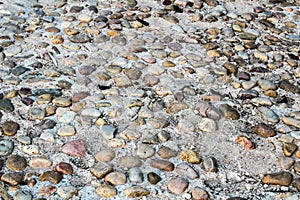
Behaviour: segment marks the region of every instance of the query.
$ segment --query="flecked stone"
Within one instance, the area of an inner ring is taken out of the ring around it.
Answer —
[[[149,158],[153,156],[155,152],[154,147],[153,149],[150,145],[144,144],[139,144],[137,148],[136,153],[137,157],[142,158],[140,159],[144,159]]]
[[[219,108],[222,114],[226,119],[230,119],[235,120],[239,119],[240,116],[237,110],[226,104],[223,104],[219,106]]]
[[[181,159],[190,163],[195,164],[199,164],[201,159],[200,158],[197,152],[193,150],[184,150],[180,152],[179,155],[180,159]]]
[[[116,155],[115,152],[115,151],[108,149],[104,149],[106,150],[99,151],[95,156],[96,160],[98,160],[100,162],[109,162],[114,159]]]
[[[65,162],[61,162],[59,163],[55,166],[55,170],[60,173],[63,174],[73,174],[73,168],[71,164]]]
[[[174,150],[168,147],[164,146],[163,146],[161,147],[160,147],[157,153],[161,158],[166,159],[167,159],[177,156],[177,152]]]
[[[128,173],[128,177],[130,181],[130,182],[137,183],[142,183],[143,181],[143,176],[142,172],[139,168],[135,167],[130,169],[129,169]]]
[[[211,132],[215,132],[217,130],[217,126],[216,122],[212,119],[207,118],[203,118],[198,124],[198,127],[201,131],[211,133]]]
[[[10,136],[14,136],[20,128],[20,125],[17,123],[13,121],[7,121],[3,123],[2,124],[2,129],[5,135]]]
[[[0,156],[6,156],[12,153],[13,149],[14,149],[14,145],[12,141],[4,139],[5,140],[1,140],[0,143]]]
[[[14,107],[12,103],[11,104],[11,100],[7,99],[3,98],[5,99],[0,99],[0,110],[3,110],[5,112],[10,112],[14,111]]]
[[[144,187],[138,186],[133,186],[131,187],[130,187],[124,190],[124,192],[127,197],[134,198],[139,198],[143,196],[145,196],[151,193],[146,189],[142,188]]]
[[[69,155],[79,157],[84,157],[86,153],[86,151],[85,142],[82,140],[76,140],[74,141],[68,142],[62,146],[62,152]]]
[[[152,160],[150,164],[152,168],[153,167],[161,170],[168,171],[173,171],[174,169],[174,164],[166,160]]]
[[[298,146],[296,144],[290,143],[284,143],[283,147],[283,151],[284,155],[288,157],[292,156],[294,152],[298,149]]]
[[[198,187],[194,187],[196,188],[191,188],[193,189],[189,190],[189,192],[192,196],[193,200],[207,200],[209,199],[209,195],[208,194],[205,190]]]
[[[73,196],[77,194],[77,189],[73,186],[62,186],[58,187],[58,188],[56,192],[61,198],[65,199],[69,199],[73,197]]]
[[[167,188],[172,192],[175,194],[179,195],[180,194],[184,192],[188,186],[189,184],[185,179],[181,178],[174,178],[170,179],[167,183]]]
[[[48,159],[40,157],[35,157],[37,158],[32,158],[29,162],[29,166],[33,168],[46,168],[51,166],[52,165],[52,161]]]
[[[90,167],[90,172],[95,176],[100,179],[104,177],[108,174],[113,171],[113,168],[109,165],[105,163],[96,163],[91,169]]]
[[[119,161],[122,166],[128,168],[139,167],[143,164],[142,163],[137,157],[133,156],[124,156],[120,158]]]
[[[8,157],[6,161],[6,167],[13,171],[16,171],[23,170],[27,167],[27,163],[25,158],[18,155],[12,155]]]
[[[70,125],[65,125],[58,129],[57,134],[62,137],[72,136],[75,135],[76,131],[74,127]]]
[[[153,172],[151,172],[147,174],[147,177],[148,181],[152,184],[156,184],[161,181],[161,177],[155,173]]]
[[[258,123],[260,124],[255,125],[253,129],[254,132],[259,135],[265,138],[272,137],[276,135],[276,133],[274,129],[268,125],[263,123]]]
[[[263,179],[262,177],[262,182],[266,184],[272,185],[289,186],[291,184],[293,177],[289,172],[285,172],[284,171],[280,172],[269,174],[264,175]]]
[[[1,177],[1,181],[2,181],[11,185],[14,186],[18,185],[22,180],[23,176],[23,173],[21,172],[14,172],[10,173],[4,173]]]
[[[39,180],[42,181],[48,181],[52,183],[53,184],[57,184],[61,181],[63,177],[61,173],[54,171],[45,171],[47,172],[43,172],[39,177]]]
[[[39,154],[40,152],[40,147],[36,145],[31,144],[31,145],[22,146],[24,147],[22,148],[23,152],[30,155]]]
[[[109,198],[113,197],[117,195],[117,191],[115,187],[110,185],[104,184],[100,185],[98,188],[97,186],[96,192],[99,196],[105,198]]]
[[[182,164],[178,164],[176,167],[175,171],[180,175],[186,176],[190,178],[191,179],[195,179],[199,177],[198,173],[191,167],[188,165],[184,163],[180,163]]]
[[[202,162],[202,166],[205,171],[210,172],[217,172],[218,168],[217,161],[214,157],[206,157],[208,158],[204,158]]]
[[[109,174],[105,176],[105,180],[106,182],[111,184],[114,185],[122,185],[126,183],[126,175],[120,172],[113,172],[109,173]]]
[[[27,191],[20,190],[16,192],[13,197],[14,199],[15,200],[32,200],[33,198],[32,194],[31,193]]]

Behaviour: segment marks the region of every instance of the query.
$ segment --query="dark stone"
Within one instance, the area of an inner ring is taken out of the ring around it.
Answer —
[[[14,111],[14,107],[10,100],[8,99],[0,99],[0,110],[3,110],[5,112],[12,112]]]
[[[161,182],[161,180],[160,176],[153,172],[151,172],[147,174],[148,181],[152,184],[157,184],[160,180]]]
[[[279,83],[279,87],[284,90],[288,92],[296,93],[299,94],[300,92],[300,88],[292,84],[287,80],[283,80]]]
[[[31,70],[25,67],[19,66],[14,68],[13,68],[11,72],[13,75],[17,76],[21,75],[27,71]]]

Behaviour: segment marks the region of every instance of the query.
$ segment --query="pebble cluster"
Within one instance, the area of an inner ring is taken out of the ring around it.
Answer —
[[[122,1],[110,0],[63,0],[21,1],[0,1],[0,117],[1,121],[0,158],[1,177],[0,186],[0,197],[5,200],[58,199],[122,199],[139,197],[143,199],[191,199],[198,200],[221,199],[229,200],[299,198],[297,193],[300,189],[300,104],[300,68],[299,64],[300,40],[300,0],[274,0],[239,1],[207,0],[126,0]]]

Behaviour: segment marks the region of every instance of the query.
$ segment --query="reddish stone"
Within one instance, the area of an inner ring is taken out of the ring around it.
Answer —
[[[74,140],[76,141],[72,141],[67,143],[62,146],[62,152],[69,155],[74,156],[80,157],[84,157],[86,152],[85,142],[82,140]]]
[[[50,186],[45,186],[39,189],[39,195],[44,196],[50,196],[56,191],[56,187],[54,186],[48,185]]]
[[[78,102],[83,99],[91,95],[90,94],[89,92],[77,92],[79,93],[75,93],[72,98],[72,102],[76,103],[77,102]]]
[[[58,172],[62,173],[63,174],[72,174],[73,172],[73,166],[72,168],[71,164],[63,162],[61,162],[55,166],[55,170]]]

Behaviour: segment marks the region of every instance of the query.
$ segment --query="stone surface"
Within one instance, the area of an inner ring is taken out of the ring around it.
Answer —
[[[151,172],[147,174],[147,177],[148,181],[152,184],[156,184],[161,181],[161,177],[155,173],[153,172]]]
[[[73,197],[73,196],[77,194],[77,189],[73,186],[62,186],[58,188],[56,192],[61,198],[65,199],[69,199]]]
[[[174,178],[170,179],[167,183],[167,188],[172,192],[176,194],[180,194],[184,192],[188,186],[189,184],[185,179],[181,178]]]
[[[193,189],[189,190],[189,194],[190,193],[192,194],[192,198],[195,200],[207,200],[209,199],[209,195],[208,194],[204,189],[198,187],[194,187],[196,188],[191,188]]]
[[[105,180],[106,182],[111,184],[114,185],[122,185],[126,183],[126,175],[120,172],[113,172],[109,173],[109,174],[105,176]]]
[[[12,155],[8,157],[6,161],[6,167],[13,171],[18,171],[23,170],[27,167],[27,163],[25,158],[18,155]]]
[[[39,180],[42,181],[48,181],[52,183],[53,184],[57,184],[61,181],[63,177],[61,173],[54,171],[47,171],[43,172],[39,177]]]
[[[289,186],[291,184],[293,177],[289,172],[283,172],[285,171],[281,172],[280,172],[269,174],[264,175],[263,179],[262,177],[262,182],[266,184],[274,185]]]
[[[179,154],[179,157],[183,160],[193,164],[199,164],[201,160],[201,159],[196,151],[192,150],[183,150],[185,151],[181,151]]]
[[[100,179],[105,177],[108,174],[113,171],[113,168],[109,165],[105,163],[97,163],[92,167],[90,168],[90,172],[95,176]]]
[[[63,174],[72,174],[73,172],[73,168],[71,164],[65,162],[61,162],[59,163],[55,166],[55,170],[60,173]]]
[[[268,125],[267,125],[263,123],[258,123],[260,124],[255,125],[253,129],[254,132],[259,135],[265,138],[272,137],[276,135],[276,133],[274,129]]]
[[[182,163],[180,165],[179,163],[176,167],[176,169],[175,169],[178,174],[181,175],[189,177],[191,179],[195,179],[199,177],[198,173],[191,167],[189,165]]]
[[[146,189],[140,186],[133,186],[131,187],[130,187],[124,190],[124,192],[127,197],[134,198],[139,198],[143,196],[145,196],[151,193]]]
[[[67,143],[62,146],[62,152],[69,155],[79,157],[84,157],[86,153],[86,151],[85,142],[82,140],[74,140],[76,141],[72,141]]]
[[[174,169],[174,164],[168,161],[164,160],[154,160],[150,162],[151,167],[152,167],[165,171],[173,171]]]
[[[10,136],[14,136],[20,128],[20,125],[17,123],[13,121],[7,121],[3,123],[2,124],[2,129],[5,135]]]
[[[110,198],[117,195],[117,191],[114,186],[109,185],[105,184],[105,185],[103,184],[101,185],[98,187],[97,186],[96,193],[101,197],[106,198]]]

